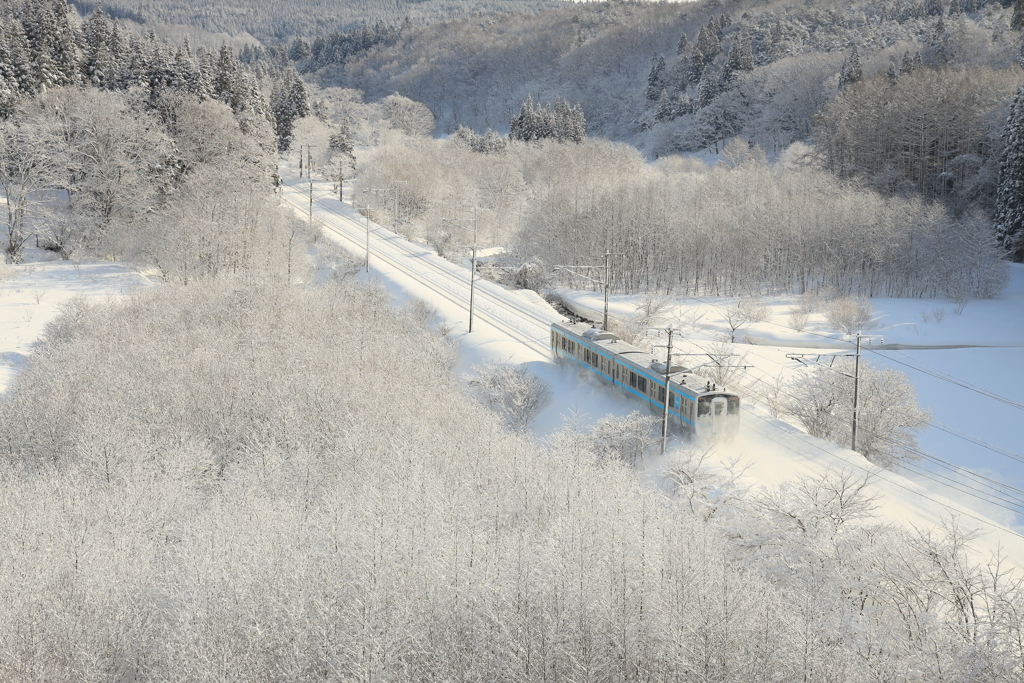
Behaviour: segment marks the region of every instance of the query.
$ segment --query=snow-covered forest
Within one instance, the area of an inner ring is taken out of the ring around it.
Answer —
[[[855,333],[866,296],[946,297],[959,306],[1001,293],[1024,214],[1017,209],[1024,116],[1016,56],[1024,17],[996,3],[865,4],[850,8],[614,2],[547,8],[538,3],[424,3],[408,23],[374,6],[254,6],[242,24],[228,4],[202,15],[166,2],[75,15],[62,0],[0,1],[0,185],[3,195],[0,298],[38,262],[126,264],[155,284],[112,300],[70,296],[0,394],[0,676],[5,681],[111,680],[326,681],[949,681],[1015,683],[1024,677],[1024,574],[952,517],[916,529],[881,515],[870,469],[798,476],[780,486],[752,487],[733,469],[713,467],[703,444],[684,444],[648,468],[655,419],[637,414],[582,423],[575,412],[542,441],[528,427],[547,390],[525,367],[498,363],[460,377],[460,336],[424,301],[395,302],[350,256],[333,245],[314,212],[311,173],[356,217],[388,225],[458,262],[475,242],[505,250],[480,270],[518,287],[594,286],[554,266],[588,266],[604,251],[617,253],[612,291],[647,296],[652,327],[656,295],[743,298],[722,349],[732,348],[759,295],[796,295],[858,306],[846,324]],[[848,424],[846,398],[822,374],[791,391],[810,410],[804,430],[839,442]],[[864,415],[903,411],[901,447],[928,418],[899,372],[865,372],[865,397],[885,393]],[[259,35],[266,43],[210,49],[158,33],[158,20]],[[309,182],[309,214],[283,207],[297,163]],[[891,467],[900,459],[865,428],[862,455]],[[153,29],[142,33],[115,18],[129,12]],[[518,381],[529,396],[508,395]]]

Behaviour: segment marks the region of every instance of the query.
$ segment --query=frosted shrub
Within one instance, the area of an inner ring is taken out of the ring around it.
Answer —
[[[738,306],[739,310],[744,314],[748,321],[753,322],[765,322],[771,314],[771,307],[758,297],[748,297],[739,299]]]
[[[807,310],[803,308],[792,308],[789,313],[789,327],[795,331],[800,332],[805,330],[809,321],[809,315]]]
[[[870,302],[865,299],[842,297],[828,303],[825,308],[825,317],[833,328],[846,334],[852,334],[860,331],[872,329],[875,325],[873,319],[874,312]]]
[[[550,399],[551,391],[547,384],[528,370],[526,364],[518,364],[490,362],[473,367],[474,375],[469,378],[469,384],[475,391],[480,401],[494,411],[508,427],[517,432],[524,432],[529,423]]]
[[[879,466],[893,468],[902,460],[919,459],[915,434],[930,420],[930,413],[919,408],[913,386],[905,374],[893,369],[877,368],[862,360],[860,368],[859,411],[857,451]],[[825,439],[844,447],[850,447],[852,438],[853,393],[853,359],[841,356],[832,366],[816,366],[808,368],[791,382],[785,407],[786,412],[793,417],[813,436]]]
[[[592,451],[602,460],[615,458],[631,466],[638,466],[643,464],[645,453],[658,441],[660,432],[660,419],[634,411],[623,417],[609,415],[596,422],[586,438]]]

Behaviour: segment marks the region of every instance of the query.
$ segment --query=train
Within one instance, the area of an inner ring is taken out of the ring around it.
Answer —
[[[550,346],[556,361],[571,364],[645,402],[661,416],[664,412],[666,393],[666,373],[668,373],[669,426],[703,439],[729,437],[739,433],[741,400],[738,394],[719,386],[710,379],[673,362],[671,368],[666,368],[666,362],[622,340],[611,332],[583,323],[551,323],[550,330]]]

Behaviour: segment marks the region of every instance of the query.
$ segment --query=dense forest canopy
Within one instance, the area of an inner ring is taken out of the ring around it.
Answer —
[[[130,19],[139,23],[160,23],[188,25],[215,33],[250,34],[261,40],[286,40],[298,36],[308,36],[380,21],[398,23],[407,17],[416,23],[426,23],[444,18],[506,12],[528,12],[553,7],[560,0],[222,0],[211,3],[182,3],[176,0],[111,0],[100,2],[87,0],[72,2],[83,16],[99,8],[118,18]]]

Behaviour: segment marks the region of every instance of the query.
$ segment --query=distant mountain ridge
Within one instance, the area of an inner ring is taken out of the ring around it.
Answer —
[[[156,23],[189,25],[216,33],[222,32],[234,35],[247,33],[265,42],[283,41],[296,37],[324,34],[378,22],[399,23],[407,17],[415,23],[426,23],[442,19],[507,12],[535,11],[560,5],[560,0],[221,0],[213,3],[185,3],[178,0],[108,0],[99,2],[87,1],[71,2],[83,17],[100,8],[114,18],[129,19],[141,24]]]

